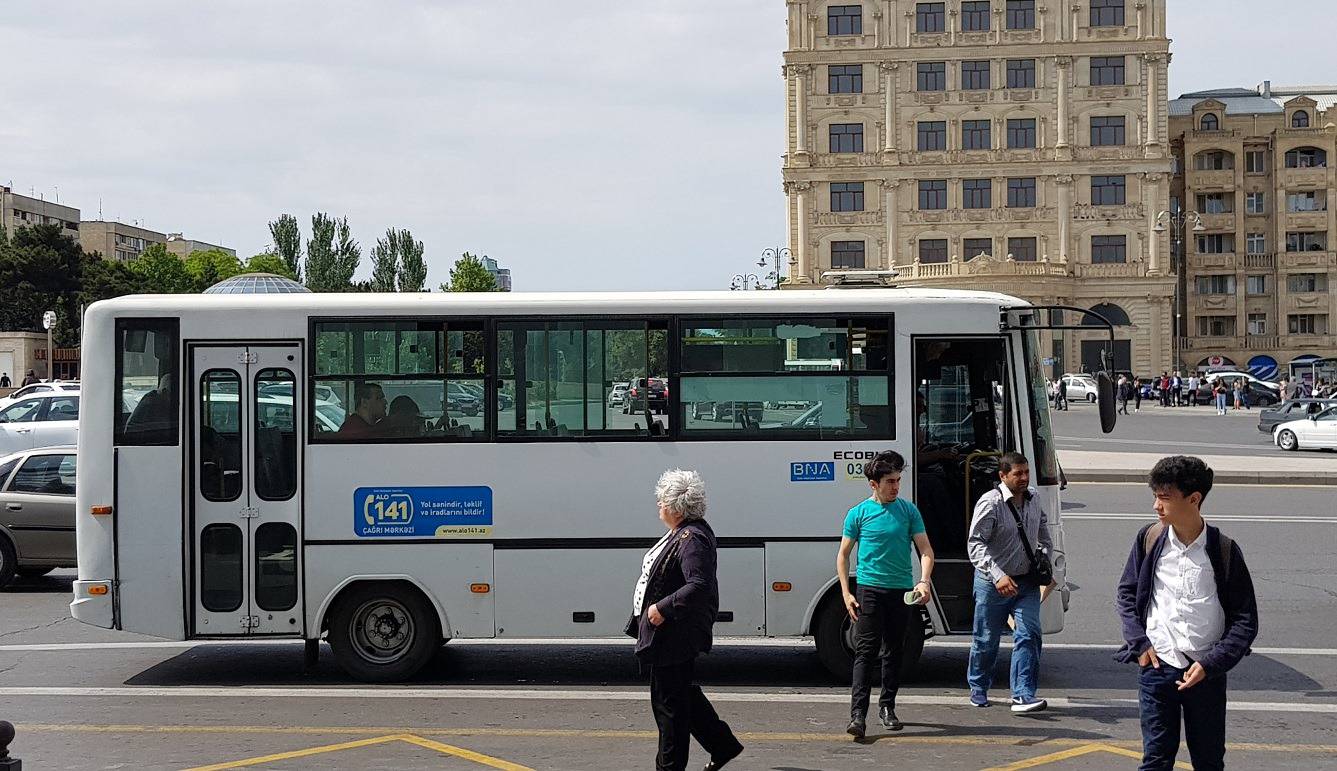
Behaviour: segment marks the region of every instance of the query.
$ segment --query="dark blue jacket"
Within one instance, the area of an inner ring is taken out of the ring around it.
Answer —
[[[1208,524],[1205,548],[1213,568],[1218,597],[1224,611],[1225,625],[1222,637],[1200,662],[1209,675],[1225,674],[1251,652],[1250,647],[1257,636],[1259,627],[1257,603],[1251,578],[1240,546],[1232,541],[1228,575],[1222,560],[1221,534],[1218,528]],[[1143,554],[1143,542],[1149,525],[1139,530],[1117,589],[1116,604],[1122,623],[1125,644],[1114,657],[1124,663],[1135,663],[1151,644],[1146,634],[1146,622],[1153,591],[1155,568],[1167,542],[1169,527],[1165,527],[1148,554]]]
[[[637,630],[636,653],[645,664],[658,665],[681,663],[711,649],[712,631],[719,605],[716,574],[717,548],[714,532],[704,520],[692,520],[680,526],[671,541],[652,566]],[[647,612],[653,603],[665,619],[657,628],[649,622]]]

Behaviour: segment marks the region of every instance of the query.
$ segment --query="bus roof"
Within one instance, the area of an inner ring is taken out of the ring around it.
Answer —
[[[946,301],[965,305],[1002,306],[1029,305],[1026,301],[1001,293],[932,288],[891,288],[819,291],[754,291],[634,292],[358,293],[133,295],[101,301],[90,307],[89,313],[165,315],[196,310],[213,312],[266,310],[307,312],[313,315],[334,314],[392,315],[477,314],[506,315],[558,313],[645,313],[650,309],[665,313],[776,312],[818,312],[827,307],[833,312],[893,312],[897,306]]]

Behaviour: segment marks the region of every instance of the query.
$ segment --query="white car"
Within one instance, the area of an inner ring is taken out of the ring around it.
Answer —
[[[24,397],[55,392],[79,392],[80,384],[76,382],[54,381],[35,383],[19,388],[6,397],[0,399],[0,411]]]
[[[0,456],[31,449],[61,445],[73,445],[77,443],[80,395],[78,391],[53,391],[39,393],[22,398],[0,409]]]
[[[1094,403],[1098,400],[1098,388],[1096,380],[1092,377],[1085,375],[1063,375],[1062,381],[1067,401],[1083,400]]]
[[[1280,384],[1276,382],[1262,380],[1247,372],[1233,371],[1215,371],[1204,376],[1205,381],[1210,384],[1221,378],[1225,377],[1228,383],[1240,379],[1260,385],[1269,389],[1275,393],[1279,393],[1280,388]]]
[[[1274,443],[1284,450],[1291,451],[1302,448],[1309,449],[1337,449],[1337,407],[1332,407],[1320,413],[1301,419],[1284,422],[1273,429]]]
[[[606,407],[611,408],[625,404],[629,390],[629,384],[624,382],[613,383],[612,389],[609,392],[606,401]]]

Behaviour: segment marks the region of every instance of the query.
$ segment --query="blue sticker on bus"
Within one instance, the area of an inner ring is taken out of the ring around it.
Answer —
[[[360,537],[439,537],[490,536],[493,523],[493,500],[491,487],[483,486],[442,486],[438,487],[358,487],[354,493],[354,534]]]
[[[790,476],[791,482],[819,482],[835,480],[835,464],[830,461],[813,461],[809,462],[790,462]]]

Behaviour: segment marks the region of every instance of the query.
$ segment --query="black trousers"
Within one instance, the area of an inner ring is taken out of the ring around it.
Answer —
[[[859,618],[854,627],[855,639],[855,657],[852,676],[851,715],[866,715],[870,699],[870,670],[873,660],[880,655],[881,681],[880,706],[894,707],[899,685],[899,671],[902,661],[903,646],[911,608],[904,603],[903,596],[909,589],[889,589],[859,586],[856,592]]]
[[[732,756],[742,747],[727,724],[719,718],[715,710],[698,685],[693,682],[694,659],[678,664],[652,666],[650,674],[651,705],[659,732],[658,749],[655,768],[659,771],[685,771],[689,756],[690,738],[694,737],[712,758]]]
[[[1179,691],[1175,682],[1182,679],[1186,671],[1162,662],[1159,668],[1143,667],[1140,672],[1139,704],[1144,747],[1141,771],[1169,771],[1174,768],[1181,737],[1181,717],[1192,766],[1201,771],[1216,771],[1224,768],[1226,735],[1227,677],[1223,675],[1208,678],[1188,690]]]

